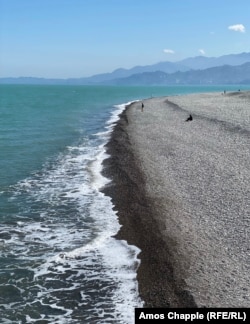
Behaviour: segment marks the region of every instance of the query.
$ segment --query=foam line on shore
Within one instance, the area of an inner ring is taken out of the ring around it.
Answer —
[[[118,212],[119,219],[122,226],[119,232],[116,236],[117,239],[126,240],[128,243],[139,247],[142,251],[139,255],[141,262],[137,275],[140,295],[144,302],[144,306],[153,307],[195,307],[196,305],[190,293],[186,291],[182,282],[176,282],[173,276],[173,271],[171,262],[169,262],[169,250],[162,238],[158,228],[158,223],[154,219],[154,211],[151,199],[145,192],[145,179],[143,174],[139,167],[140,163],[135,157],[126,128],[128,123],[127,112],[134,104],[140,105],[140,103],[135,103],[127,107],[127,108],[120,116],[119,120],[113,131],[109,144],[107,146],[107,151],[110,156],[104,163],[104,174],[112,179],[112,183],[104,189],[105,194],[110,196]]]

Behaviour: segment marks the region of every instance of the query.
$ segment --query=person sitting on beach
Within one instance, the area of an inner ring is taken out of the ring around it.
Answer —
[[[188,118],[187,117],[186,121],[192,121],[193,119],[192,115],[190,114]]]

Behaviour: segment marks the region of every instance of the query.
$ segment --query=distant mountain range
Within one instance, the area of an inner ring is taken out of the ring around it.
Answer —
[[[187,84],[250,84],[250,62],[237,66],[225,65],[218,67],[214,67],[202,70],[191,70],[184,72],[177,72],[169,74],[161,71],[151,72],[146,72],[132,75],[126,78],[123,78],[107,81],[103,84],[110,85],[156,85]]]
[[[153,85],[178,84],[250,84],[250,53],[242,53],[240,54],[232,54],[219,57],[210,57],[200,56],[186,59],[176,62],[160,62],[152,65],[142,66],[137,66],[130,69],[125,69],[121,68],[109,73],[100,74],[85,78],[55,79],[33,78],[28,77],[12,78],[0,78],[0,84],[53,84],[76,85],[96,85],[100,84],[105,85]]]

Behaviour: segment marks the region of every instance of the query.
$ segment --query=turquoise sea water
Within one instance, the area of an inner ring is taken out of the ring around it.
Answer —
[[[170,87],[118,87],[84,86],[46,86],[0,85],[0,291],[0,323],[133,323],[133,307],[144,305],[138,296],[136,277],[136,269],[139,264],[137,248],[116,240],[112,237],[119,229],[119,224],[109,197],[105,197],[99,190],[109,181],[101,176],[102,162],[106,157],[105,147],[119,114],[125,107],[124,103],[149,97],[213,91],[238,90],[239,86],[193,87],[184,86]],[[250,88],[240,86],[242,90]]]

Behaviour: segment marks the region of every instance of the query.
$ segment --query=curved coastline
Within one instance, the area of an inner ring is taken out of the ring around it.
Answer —
[[[247,200],[249,192],[249,181],[248,164],[249,148],[244,157],[240,152],[240,146],[247,142],[248,129],[239,136],[238,131],[229,133],[229,129],[217,122],[210,122],[213,118],[217,121],[216,110],[208,119],[209,110],[204,109],[210,100],[212,106],[221,105],[247,105],[250,101],[249,93],[224,96],[220,94],[202,94],[148,99],[144,101],[144,112],[141,112],[141,102],[136,102],[126,107],[115,127],[107,147],[107,152],[110,156],[104,163],[104,174],[113,181],[102,190],[112,198],[122,226],[116,237],[140,248],[141,252],[138,257],[141,261],[137,274],[140,296],[147,307],[250,307],[249,288],[249,261],[245,250],[250,233],[244,231],[244,241],[241,233],[249,225],[247,215],[249,211]],[[194,113],[194,121],[185,124],[186,113]],[[241,158],[238,164],[241,168],[240,175],[235,165],[237,161],[237,153]],[[227,132],[224,143],[220,143],[220,136]],[[233,244],[233,240],[239,240],[241,235],[241,242]],[[234,216],[238,216],[238,222],[233,220]],[[233,178],[233,182],[229,180],[229,176]],[[241,206],[236,202],[240,199]],[[231,161],[236,154],[235,161]],[[197,100],[197,110],[195,104]]]
[[[167,246],[163,240],[156,220],[157,216],[157,212],[154,208],[153,203],[145,191],[145,177],[140,167],[140,163],[136,157],[126,129],[128,122],[127,112],[135,103],[127,106],[120,116],[120,118],[113,130],[111,139],[107,145],[107,153],[111,156],[104,161],[104,175],[113,180],[110,184],[103,189],[103,192],[112,198],[112,201],[118,213],[119,220],[122,226],[116,237],[140,248],[142,250],[138,256],[141,261],[137,274],[140,296],[144,302],[144,307],[195,307],[196,305],[192,297],[189,292],[185,290],[185,284],[182,282],[177,282],[173,276],[173,266],[171,263],[169,250],[172,246]]]

